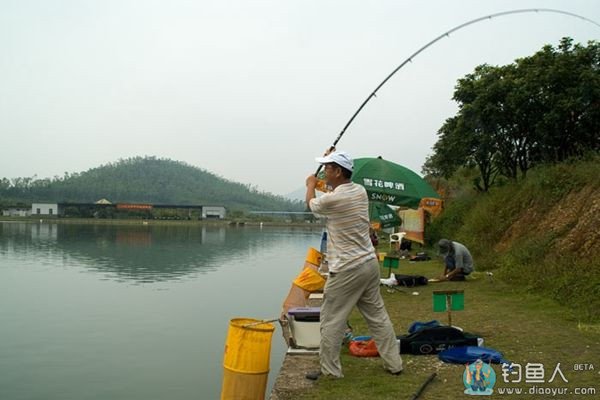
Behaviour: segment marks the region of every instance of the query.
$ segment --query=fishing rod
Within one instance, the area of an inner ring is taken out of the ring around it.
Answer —
[[[493,18],[512,14],[536,12],[542,12],[557,13],[581,19],[600,27],[600,24],[592,20],[574,13],[556,9],[539,8],[533,9],[520,9],[501,12],[477,18],[461,24],[443,33],[416,51],[405,60],[388,75],[363,102],[355,112],[343,128],[333,143],[329,150],[333,150],[355,118],[372,98],[376,96],[377,91],[397,72],[419,54],[432,45],[445,37],[449,37],[450,34],[463,28],[476,23]],[[319,165],[315,174],[317,176],[323,165]]]

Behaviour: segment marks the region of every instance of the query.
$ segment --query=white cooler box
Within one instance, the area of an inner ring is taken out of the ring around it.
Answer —
[[[288,309],[288,318],[292,336],[297,347],[308,348],[319,348],[320,344],[320,307],[297,307]]]

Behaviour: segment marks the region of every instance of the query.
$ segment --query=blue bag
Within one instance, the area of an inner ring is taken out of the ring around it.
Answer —
[[[511,364],[509,361],[505,360],[502,354],[496,350],[482,347],[472,346],[463,346],[461,347],[456,347],[445,350],[438,354],[439,359],[443,362],[461,364],[472,363],[479,359],[485,362],[490,362],[500,364],[505,363],[509,365]]]
[[[439,321],[435,320],[430,320],[432,321],[424,322],[416,321],[411,324],[408,329],[408,333],[410,334],[416,332],[425,328],[429,328],[441,325]]]

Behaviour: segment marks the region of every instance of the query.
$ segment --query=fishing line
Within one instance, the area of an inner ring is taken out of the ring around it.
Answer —
[[[370,100],[375,97],[377,92],[392,76],[424,50],[445,37],[449,37],[450,34],[463,28],[479,22],[497,17],[514,14],[536,12],[544,12],[561,14],[577,18],[593,24],[600,27],[600,24],[592,20],[577,14],[557,9],[538,8],[534,9],[520,9],[501,12],[477,18],[461,24],[443,33],[416,51],[405,60],[388,75],[362,103],[343,128],[329,149],[333,150],[344,134],[356,117]],[[323,165],[319,165],[315,174],[317,176]]]

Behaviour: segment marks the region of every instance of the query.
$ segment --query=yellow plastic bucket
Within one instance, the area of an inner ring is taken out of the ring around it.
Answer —
[[[385,252],[379,252],[378,255],[379,261],[383,261],[385,257],[388,254]]]
[[[261,320],[245,318],[234,318],[230,322],[225,347],[223,364],[224,370],[221,400],[260,400],[264,399],[269,370],[271,346],[271,341],[275,326],[271,323],[255,324]]]
[[[293,283],[299,287],[309,292],[313,292],[321,290],[325,284],[325,280],[317,271],[310,267],[305,267],[299,275],[294,279]]]
[[[310,247],[308,250],[305,261],[309,263],[318,267],[320,266],[322,260],[323,254],[314,248]]]

